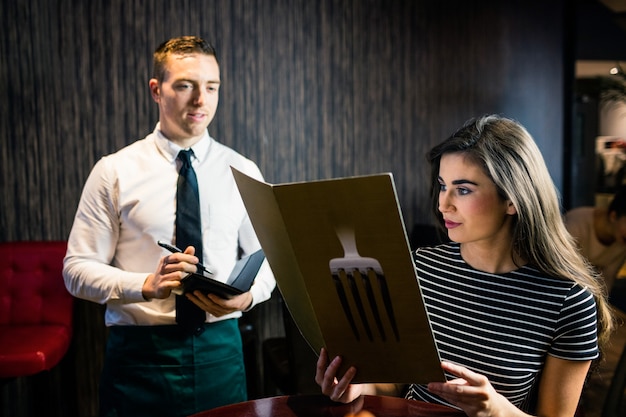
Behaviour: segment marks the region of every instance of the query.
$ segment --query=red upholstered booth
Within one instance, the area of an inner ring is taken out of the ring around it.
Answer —
[[[61,241],[0,242],[0,378],[9,378],[32,375],[51,368],[58,364],[68,350],[72,335],[72,322],[73,298],[66,290],[62,275],[62,264],[66,249],[66,242]]]

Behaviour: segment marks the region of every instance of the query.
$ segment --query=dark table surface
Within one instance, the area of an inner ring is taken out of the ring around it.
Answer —
[[[244,402],[217,408],[195,414],[191,417],[343,417],[350,413],[356,413],[362,410],[366,410],[378,417],[465,417],[464,413],[448,407],[400,398],[383,396],[363,396],[349,404],[341,404],[330,401],[325,395],[292,395],[266,398]]]

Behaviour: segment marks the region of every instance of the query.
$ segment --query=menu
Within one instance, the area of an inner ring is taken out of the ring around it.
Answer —
[[[426,383],[445,380],[421,293],[395,188],[391,173],[294,183],[272,184],[256,180],[232,168],[234,177],[259,240],[290,314],[306,341],[317,354],[325,346],[331,359],[339,354],[343,359],[340,375],[350,366],[355,366],[358,372],[352,382]]]

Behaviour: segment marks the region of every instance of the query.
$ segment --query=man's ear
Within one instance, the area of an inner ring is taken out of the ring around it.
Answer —
[[[156,78],[152,78],[149,82],[149,86],[152,97],[154,101],[158,103],[160,99],[160,85],[157,79]]]

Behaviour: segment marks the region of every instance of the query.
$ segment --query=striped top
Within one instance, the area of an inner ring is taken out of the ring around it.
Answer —
[[[472,268],[461,258],[459,243],[449,243],[435,247],[418,249],[414,254],[416,267],[425,304],[441,359],[462,365],[475,372],[485,375],[497,391],[523,410],[528,409],[531,390],[544,364],[546,354],[569,360],[592,360],[598,357],[596,311],[594,296],[587,290],[570,280],[547,276],[533,267],[525,266],[513,272],[502,274],[487,273]],[[450,405],[427,391],[425,386],[411,384],[406,398]],[[455,377],[447,374],[448,380]]]

